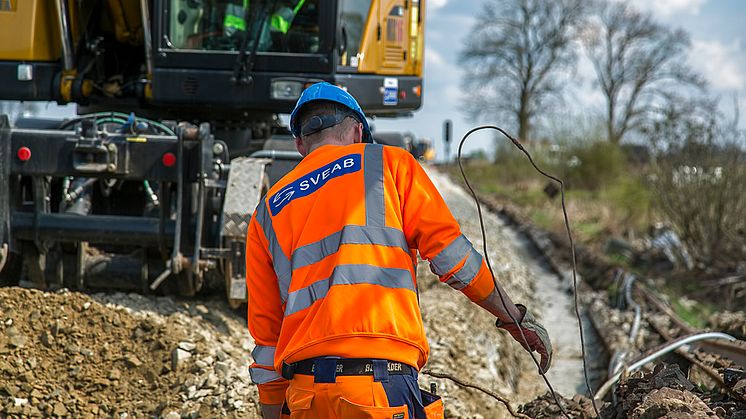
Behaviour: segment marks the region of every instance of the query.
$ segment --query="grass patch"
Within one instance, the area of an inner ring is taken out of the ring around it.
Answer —
[[[682,302],[680,298],[676,298],[671,301],[674,312],[686,322],[693,327],[703,329],[707,324],[707,320],[712,312],[706,306],[688,299],[686,304]]]
[[[536,163],[547,172],[564,180],[566,185],[566,201],[572,229],[579,242],[601,250],[609,235],[639,235],[650,225],[653,216],[652,201],[653,197],[644,181],[645,172],[627,164],[623,153],[615,146],[602,141],[593,143],[531,150]],[[465,164],[464,169],[473,187],[478,193],[513,203],[522,208],[525,215],[541,228],[564,235],[564,225],[559,194],[553,199],[545,194],[544,189],[551,182],[535,171],[522,155],[505,148],[498,148],[495,163],[484,160],[471,160]],[[461,175],[457,165],[451,165],[444,168],[453,178],[461,182]]]

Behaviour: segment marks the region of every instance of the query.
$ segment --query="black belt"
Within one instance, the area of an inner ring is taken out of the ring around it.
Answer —
[[[374,364],[372,359],[348,359],[340,359],[336,360],[336,376],[349,376],[374,375]],[[295,374],[308,375],[314,375],[314,359],[310,359],[291,364],[283,363],[282,370],[282,376],[287,379],[292,379]],[[408,365],[400,362],[391,361],[387,361],[387,370],[389,375],[412,375],[415,369]]]

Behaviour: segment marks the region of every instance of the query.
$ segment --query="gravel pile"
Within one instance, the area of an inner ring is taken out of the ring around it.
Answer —
[[[88,295],[64,291],[52,293],[20,288],[2,288],[0,292],[0,415],[90,417],[175,417],[257,416],[256,389],[250,383],[247,370],[252,345],[243,332],[245,323],[220,302],[178,302],[170,298],[148,297],[134,294]]]
[[[592,401],[588,398],[579,394],[570,399],[557,395],[557,398],[562,406],[560,409],[555,400],[549,392],[543,395],[522,406],[519,412],[536,419],[544,419],[564,417],[563,411],[573,418],[580,419],[590,419],[596,416],[593,408]]]

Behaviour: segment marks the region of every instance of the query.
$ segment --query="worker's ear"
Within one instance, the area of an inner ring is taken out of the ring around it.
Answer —
[[[363,124],[361,123],[357,123],[354,128],[353,136],[354,140],[354,143],[362,143],[363,141]]]
[[[298,152],[304,157],[308,154],[308,148],[301,138],[295,137],[294,136],[295,145]]]

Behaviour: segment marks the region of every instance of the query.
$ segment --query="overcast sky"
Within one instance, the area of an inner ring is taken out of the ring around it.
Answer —
[[[457,142],[475,123],[469,120],[462,111],[462,96],[470,93],[462,91],[460,82],[462,74],[458,61],[459,52],[486,0],[427,0],[424,81],[424,105],[413,117],[393,120],[378,119],[374,123],[378,131],[412,131],[416,136],[433,138],[439,159],[443,159],[442,124],[445,119],[452,119],[454,126],[454,138]],[[650,11],[662,23],[682,28],[690,33],[692,42],[690,64],[704,75],[709,82],[712,92],[721,96],[724,112],[732,113],[733,93],[738,94],[741,114],[740,126],[746,128],[746,37],[746,0],[632,0],[642,10]],[[603,98],[592,86],[592,66],[583,58],[579,64],[578,74],[573,78],[569,92],[570,98],[581,105],[575,111],[587,113],[590,117],[603,107]],[[479,137],[471,136],[465,150],[479,148],[492,149],[492,135],[485,134]],[[498,121],[493,121],[498,125],[506,125]]]

